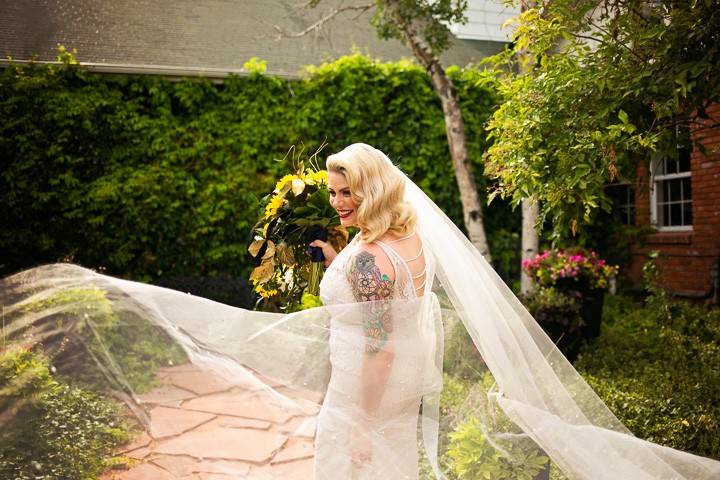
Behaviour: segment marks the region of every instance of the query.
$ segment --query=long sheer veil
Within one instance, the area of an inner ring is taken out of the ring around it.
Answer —
[[[177,291],[104,275],[77,265],[60,263],[29,269],[1,280],[0,301],[3,307],[3,350],[6,356],[34,352],[49,359],[47,364],[59,380],[115,398],[147,434],[120,449],[166,472],[177,472],[181,465],[172,459],[183,458],[189,465],[184,473],[221,471],[235,478],[309,478],[287,468],[308,464],[317,419],[333,368],[345,368],[333,363],[328,341],[341,318],[348,324],[360,321],[372,305],[360,303],[324,306],[292,313],[268,313],[241,309]],[[447,433],[460,423],[471,425],[467,433],[491,455],[474,460],[532,472],[529,479],[551,463],[570,479],[720,479],[720,462],[637,439],[628,431],[574,369],[498,275],[447,216],[410,180],[406,179],[406,199],[416,208],[423,245],[434,259],[436,271],[431,292],[416,300],[394,300],[391,308],[407,321],[408,338],[398,338],[398,369],[408,368],[399,378],[398,390],[422,402],[417,417],[421,473],[426,478],[444,478],[449,467],[438,459],[438,449],[445,449],[452,436]],[[440,392],[447,337],[468,334],[480,355],[472,359],[476,384],[451,396]],[[3,378],[0,421],[5,436],[22,427],[37,399],[20,374]],[[453,461],[463,461],[461,447],[454,452]],[[403,376],[414,379],[411,385],[400,385]],[[488,478],[522,478],[497,474]]]

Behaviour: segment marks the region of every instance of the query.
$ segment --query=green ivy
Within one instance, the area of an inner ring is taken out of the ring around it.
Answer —
[[[323,154],[338,151],[349,143],[363,141],[383,150],[426,191],[457,224],[462,226],[462,211],[449,155],[441,106],[423,69],[407,61],[384,63],[356,54],[307,69],[302,79],[290,81],[264,75],[261,60],[251,60],[250,76],[229,78],[219,85],[204,79],[187,79],[173,83],[157,77],[90,74],[74,63],[72,55],[64,54],[62,66],[11,66],[0,72],[0,147],[6,158],[0,177],[0,199],[5,215],[0,235],[0,275],[65,258],[90,267],[105,267],[108,273],[147,281],[164,275],[247,275],[251,267],[246,254],[252,227],[258,217],[259,198],[271,191],[277,178],[293,169],[285,157],[291,144],[313,149],[326,140],[329,144]],[[484,125],[498,102],[494,92],[478,84],[481,73],[473,69],[448,68],[448,73],[458,89],[465,119],[470,151],[483,199],[487,185],[482,176],[482,155],[488,146]],[[519,276],[516,235],[520,228],[519,212],[512,212],[508,204],[495,202],[485,212],[486,228],[499,269],[507,279]]]

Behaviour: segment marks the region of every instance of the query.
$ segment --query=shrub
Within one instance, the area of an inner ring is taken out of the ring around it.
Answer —
[[[606,328],[602,336],[582,352],[575,365],[622,422],[637,436],[657,443],[711,457],[720,458],[720,325],[720,310],[682,302],[651,298],[644,306],[630,303],[627,299],[610,295],[605,313]]]
[[[88,391],[61,383],[51,377],[48,364],[39,354],[15,346],[0,353],[0,399],[5,407],[8,403],[17,407],[0,432],[0,477],[21,480],[43,480],[92,478],[105,468],[104,457],[110,454],[114,448],[130,440],[128,427],[120,419],[120,409],[119,405]],[[29,403],[17,399],[33,398]]]
[[[311,152],[326,138],[328,145],[323,156],[358,140],[378,146],[429,194],[458,225],[462,225],[461,205],[449,155],[441,106],[423,69],[408,62],[382,63],[357,54],[309,69],[302,80],[288,81],[262,74],[257,68],[248,77],[232,77],[217,85],[207,80],[167,81],[159,77],[92,74],[71,63],[61,67],[11,66],[0,72],[0,141],[0,149],[7,157],[0,183],[0,201],[8,217],[0,234],[0,275],[65,258],[90,267],[107,267],[107,273],[148,281],[163,276],[189,275],[246,277],[252,268],[246,251],[258,212],[259,198],[272,189],[276,178],[292,167],[284,157],[290,145],[306,141]],[[470,157],[478,173],[482,171],[481,155],[488,143],[483,125],[497,104],[495,93],[478,84],[479,70],[451,68],[447,70],[458,90],[466,126]],[[512,212],[506,202],[496,200],[483,214],[493,255],[506,278],[516,278],[519,272],[516,240],[520,225],[519,212]],[[481,197],[485,196],[486,179],[477,174]]]
[[[471,417],[464,421],[455,431],[450,434],[451,442],[447,453],[452,462],[452,469],[459,480],[491,479],[496,480],[531,480],[547,466],[549,458],[541,453],[534,442],[527,438],[515,437],[509,441],[502,441],[496,438],[491,441],[477,418]],[[493,443],[500,446],[505,452],[495,447]]]
[[[119,294],[113,301],[105,290],[90,286],[55,291],[50,295],[23,305],[21,314],[43,314],[32,323],[37,332],[51,332],[34,338],[51,359],[59,374],[93,390],[105,390],[111,388],[122,390],[128,386],[136,393],[143,393],[156,385],[155,373],[158,367],[180,363],[186,360],[184,352],[165,332],[135,311],[137,306],[123,303],[126,298]],[[21,336],[25,330],[20,330],[17,335]],[[112,363],[116,368],[107,369]]]
[[[481,356],[466,329],[459,319],[455,319],[446,326],[447,331],[446,333],[443,362],[444,366],[444,371],[459,379],[470,381],[478,381],[482,378],[486,368]]]
[[[172,276],[166,276],[156,279],[153,284],[202,297],[228,305],[247,309],[252,308],[255,302],[255,296],[249,283],[247,278],[230,276],[231,275],[220,275],[222,276],[210,277]]]

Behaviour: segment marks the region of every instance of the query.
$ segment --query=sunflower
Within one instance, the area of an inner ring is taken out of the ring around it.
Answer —
[[[286,201],[283,197],[278,195],[274,195],[268,203],[265,209],[265,219],[270,218],[276,215],[278,209],[284,205]]]

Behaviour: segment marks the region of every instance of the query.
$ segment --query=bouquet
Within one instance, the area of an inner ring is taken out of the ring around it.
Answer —
[[[553,286],[559,283],[575,282],[579,285],[585,283],[590,289],[604,289],[608,287],[609,279],[617,273],[619,267],[607,265],[605,260],[600,258],[593,250],[574,249],[572,250],[546,250],[542,253],[529,260],[523,260],[522,267],[541,287]]]
[[[273,191],[262,199],[261,217],[253,229],[255,237],[247,249],[257,264],[250,276],[254,289],[267,304],[274,303],[284,309],[316,304],[307,294],[317,295],[324,259],[319,249],[308,247],[308,243],[316,239],[327,241],[339,252],[348,242],[348,232],[340,223],[337,213],[330,205],[327,187],[328,172],[315,167],[306,167],[303,161],[295,160],[295,172],[284,176],[277,182]],[[310,159],[311,165],[319,150]]]

